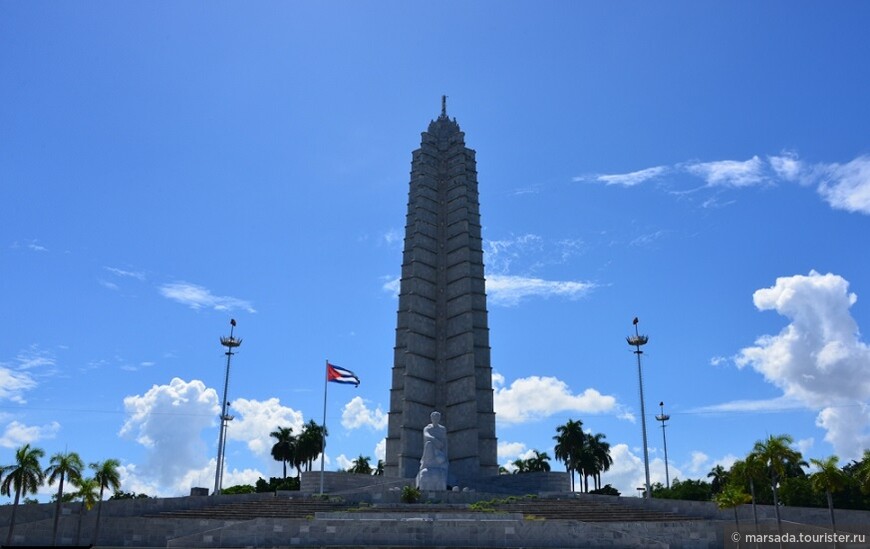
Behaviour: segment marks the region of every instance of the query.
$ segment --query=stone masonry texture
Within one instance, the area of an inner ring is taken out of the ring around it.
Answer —
[[[464,135],[456,121],[449,119],[442,108],[442,113],[422,134],[421,147],[413,152],[400,288],[386,453],[385,474],[393,477],[412,478],[417,474],[423,445],[422,432],[433,410],[440,411],[448,433],[449,485],[463,485],[498,473],[497,450],[479,205],[475,152],[465,146]]]

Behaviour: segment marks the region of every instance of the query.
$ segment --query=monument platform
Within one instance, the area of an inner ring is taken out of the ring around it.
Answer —
[[[513,497],[481,492],[440,493],[440,499],[410,504],[399,503],[399,493],[389,490],[374,504],[364,493],[320,496],[296,492],[111,501],[104,502],[98,547],[177,547],[181,548],[268,547],[504,547],[508,548],[601,547],[670,547],[709,548],[725,546],[724,533],[734,530],[733,511],[717,509],[714,503],[541,492],[534,497]],[[54,504],[20,506],[13,543],[17,546],[50,545]],[[83,513],[79,537],[79,504],[69,504],[60,522],[60,545],[81,545],[89,543],[94,529],[96,510]],[[828,521],[827,509],[782,508],[783,519],[790,525],[812,525],[813,530],[824,531]],[[838,528],[848,531],[854,525],[870,525],[870,512],[837,510]],[[769,506],[758,506],[761,523],[770,528],[774,510]],[[0,536],[5,536],[11,508],[0,508]],[[752,525],[751,506],[738,509],[742,526]]]

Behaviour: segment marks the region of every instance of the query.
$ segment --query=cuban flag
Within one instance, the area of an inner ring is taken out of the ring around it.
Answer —
[[[358,387],[360,383],[359,379],[352,371],[327,363],[327,378],[329,382],[333,382],[347,384],[352,384]]]

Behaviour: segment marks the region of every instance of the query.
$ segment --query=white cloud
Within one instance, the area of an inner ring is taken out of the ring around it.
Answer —
[[[119,286],[117,284],[100,279],[98,282],[100,285],[110,290],[117,291],[119,290]]]
[[[526,444],[521,442],[499,442],[497,448],[498,461],[502,462],[515,460],[521,455],[528,450]]]
[[[845,164],[829,164],[817,170],[821,175],[822,180],[818,188],[819,193],[833,208],[866,214],[870,214],[870,156],[861,156]]]
[[[342,470],[350,469],[353,465],[353,460],[347,458],[344,454],[340,454],[336,459],[337,466]]]
[[[281,405],[279,399],[274,397],[264,401],[260,401],[238,398],[232,401],[231,408],[239,413],[229,424],[227,431],[227,439],[244,442],[254,454],[271,459],[271,449],[276,440],[269,435],[279,427],[291,427],[295,435],[300,434],[304,423],[302,413],[291,408]]]
[[[778,156],[768,156],[768,161],[775,174],[782,179],[792,182],[799,181],[804,173],[804,168],[803,164],[798,158],[797,154],[790,152],[785,152]]]
[[[175,488],[191,470],[202,468],[206,460],[206,446],[202,438],[202,430],[209,428],[216,440],[217,431],[214,427],[220,410],[217,392],[198,380],[187,382],[179,378],[173,378],[168,385],[155,385],[144,394],[125,397],[124,402],[127,418],[119,434],[132,438],[147,448],[147,461],[139,471],[145,482],[164,490]]]
[[[0,400],[8,400],[20,403],[26,403],[23,394],[27,391],[36,387],[37,383],[29,373],[12,370],[0,365]]]
[[[572,393],[566,383],[554,377],[532,376],[515,380],[510,386],[496,388],[494,394],[494,404],[497,420],[506,423],[522,423],[546,417],[561,412],[601,413],[613,410],[617,407],[615,397],[603,395],[595,389],[589,388],[582,393],[576,395]]]
[[[796,448],[802,453],[800,454],[806,455],[809,450],[814,446],[815,440],[813,437],[798,440],[795,444]]]
[[[635,185],[667,171],[681,171],[704,179],[707,187],[742,188],[762,184],[768,181],[795,182],[805,186],[817,184],[817,192],[833,208],[870,215],[870,155],[862,155],[846,163],[819,163],[809,164],[801,160],[795,152],[786,151],[776,155],[768,155],[766,163],[756,155],[745,161],[722,160],[718,161],[681,163],[670,166],[659,166],[626,174],[596,176],[597,181],[628,186]],[[702,201],[702,208],[719,207],[731,204],[733,200],[721,202],[716,195]],[[689,191],[668,191],[672,194],[683,196],[701,189],[693,189]],[[590,177],[575,177],[574,181],[589,181]]]
[[[175,282],[161,285],[158,289],[163,296],[188,306],[193,309],[210,308],[219,311],[230,311],[238,309],[244,310],[250,313],[257,312],[248,301],[229,296],[216,296],[209,290],[199,285],[182,282]]]
[[[507,275],[486,275],[486,286],[489,303],[494,305],[511,306],[518,304],[522,299],[533,296],[549,298],[553,296],[560,297],[566,297],[572,300],[582,298],[597,286],[592,282],[569,281],[554,281],[527,277]]]
[[[377,430],[381,430],[387,428],[388,416],[378,407],[373,410],[369,409],[364,400],[358,396],[352,399],[343,407],[341,423],[346,429],[357,429],[365,426]]]
[[[706,474],[705,466],[709,460],[709,456],[701,451],[691,451],[691,460],[687,467],[689,472],[695,475],[702,473],[702,471]]]
[[[665,173],[668,168],[661,166],[657,166],[623,174],[601,175],[596,176],[595,181],[603,182],[607,185],[619,185],[629,187],[637,185],[644,182],[658,177]]]
[[[790,410],[804,409],[804,406],[798,401],[793,398],[782,396],[776,398],[756,400],[736,400],[723,403],[699,407],[689,410],[690,413],[720,413],[743,412],[776,412]]]
[[[754,346],[742,349],[734,360],[738,367],[750,366],[764,376],[765,380],[781,389],[785,396],[811,409],[820,410],[816,423],[826,431],[825,440],[831,443],[837,453],[845,460],[858,458],[862,449],[870,446],[870,405],[870,378],[867,374],[867,366],[870,362],[870,347],[860,340],[858,326],[848,310],[857,300],[856,294],[848,292],[848,281],[834,273],[823,275],[811,270],[808,276],[800,275],[778,278],[774,286],[756,291],[752,299],[759,310],[773,310],[789,319],[789,323],[778,335],[763,335],[757,339]]]
[[[382,235],[383,240],[388,246],[392,246],[394,244],[399,244],[403,242],[403,231],[393,228],[392,228]]]
[[[484,245],[488,273],[506,274],[510,269],[513,262],[524,256],[533,255],[538,255],[543,251],[544,241],[539,235],[529,233],[501,240],[486,240]]]
[[[133,278],[141,281],[145,281],[145,277],[144,273],[124,270],[117,268],[105,266],[104,267],[105,270],[119,277]]]
[[[630,246],[639,247],[643,247],[648,246],[652,244],[663,236],[668,232],[664,230],[658,230],[654,232],[641,235],[632,240],[629,244]]]
[[[0,446],[7,448],[16,448],[26,444],[38,441],[38,440],[54,438],[60,429],[60,424],[56,421],[46,425],[40,426],[29,426],[16,421],[11,421],[5,428],[0,438]]]
[[[40,349],[37,345],[33,345],[19,352],[16,357],[16,361],[20,370],[28,370],[41,367],[54,366],[57,362],[50,352]]]
[[[702,163],[694,163],[684,166],[688,172],[704,179],[709,186],[744,187],[755,185],[764,182],[764,164],[758,156],[753,156],[750,160],[744,161],[725,160]]]
[[[149,479],[135,464],[122,464],[118,469],[121,482],[121,490],[126,492],[143,493],[151,496],[166,497],[174,497],[188,495],[191,487],[201,487],[213,490],[215,479],[216,458],[212,458],[206,464],[201,467],[192,468],[181,473],[173,484],[166,486],[158,485],[153,479]],[[225,469],[222,484],[224,488],[240,484],[255,485],[258,478],[267,478],[264,474],[258,470],[249,468],[244,470],[232,469]]]
[[[398,297],[400,290],[401,280],[398,276],[394,278],[389,275],[381,276],[382,284],[382,290]]]
[[[643,459],[631,451],[627,445],[622,443],[611,446],[611,455],[613,463],[609,471],[602,473],[602,483],[611,485],[621,492],[622,496],[633,497],[639,495],[637,488],[645,486],[645,473]],[[665,464],[663,459],[655,458],[650,460],[650,481],[652,485],[659,481],[664,486],[666,483]],[[676,478],[686,480],[683,471],[670,462],[668,466],[669,477],[672,482]]]
[[[374,451],[375,459],[378,460],[385,460],[386,450],[386,438],[384,438],[379,441],[375,447]]]

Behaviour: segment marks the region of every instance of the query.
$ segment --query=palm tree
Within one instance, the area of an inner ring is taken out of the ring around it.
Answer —
[[[855,475],[860,485],[861,493],[870,494],[870,450],[864,450],[863,456],[861,461],[857,463],[857,467],[855,471]]]
[[[613,463],[613,460],[610,454],[610,444],[604,441],[606,437],[604,434],[598,433],[590,437],[587,435],[586,439],[587,445],[590,449],[590,453],[594,464],[594,473],[593,478],[596,490],[601,489],[601,473],[608,471]]]
[[[277,441],[273,446],[271,450],[272,457],[277,461],[281,461],[283,465],[283,477],[286,481],[287,475],[287,465],[288,461],[292,461],[296,452],[297,440],[292,433],[292,427],[283,427],[279,426],[276,431],[271,432],[270,436],[275,438]]]
[[[741,505],[750,502],[750,496],[744,492],[742,488],[730,483],[723,487],[719,493],[715,497],[715,501],[720,509],[732,508],[734,511],[735,523],[737,531],[739,532],[739,522],[737,508]]]
[[[350,473],[361,474],[372,474],[372,469],[370,463],[370,457],[360,455],[357,459],[352,462],[352,466],[349,470]]]
[[[80,544],[82,520],[84,510],[90,510],[96,503],[98,499],[99,484],[94,478],[81,478],[78,483],[78,490],[73,496],[81,498],[82,504],[80,508],[76,537],[76,545]]]
[[[549,472],[551,469],[549,462],[550,458],[546,452],[541,453],[536,450],[533,450],[533,456],[526,460],[526,466],[527,472]]]
[[[763,476],[763,466],[761,462],[755,454],[750,453],[745,459],[736,461],[732,466],[730,472],[730,482],[738,482],[744,485],[747,481],[749,485],[755,529],[757,533],[758,527],[757,505],[755,487],[755,482]]]
[[[44,473],[39,461],[44,455],[44,451],[39,448],[31,448],[30,444],[26,444],[15,451],[15,464],[0,467],[0,476],[6,475],[0,486],[0,494],[10,497],[13,487],[15,493],[10,523],[5,545],[9,546],[12,540],[17,508],[21,497],[31,493],[35,493],[44,480]]]
[[[556,441],[554,451],[555,459],[565,463],[567,471],[571,479],[571,490],[574,491],[574,474],[577,470],[580,451],[584,445],[586,436],[582,429],[582,421],[569,419],[566,424],[557,427],[557,435],[552,438]]]
[[[379,458],[377,464],[376,468],[372,474],[375,476],[383,476],[384,474],[384,467],[385,465],[383,460]]]
[[[323,448],[325,448],[325,438],[328,434],[324,427],[318,424],[314,420],[310,420],[307,424],[304,425],[303,430],[298,439],[296,457],[299,461],[299,465],[306,464],[306,471],[311,471],[314,460],[320,455]]]
[[[845,473],[837,467],[838,460],[838,456],[831,456],[824,460],[810,459],[811,463],[817,467],[818,471],[812,474],[810,479],[813,489],[818,492],[824,491],[827,499],[830,515],[832,530],[836,532],[832,494],[845,488],[847,481]]]
[[[528,464],[527,460],[522,459],[518,459],[511,463],[515,466],[514,474],[524,473],[528,472]]]
[[[779,509],[777,486],[780,479],[785,475],[787,464],[792,463],[798,463],[802,461],[801,454],[789,446],[793,443],[793,438],[786,434],[776,436],[771,435],[765,440],[756,441],[752,453],[756,455],[761,464],[767,467],[771,482],[774,508],[777,521],[778,533],[781,534],[781,519]]]
[[[711,489],[713,496],[723,490],[728,481],[728,473],[721,464],[719,464],[712,468],[710,472],[708,473],[707,478],[712,478]]]
[[[102,462],[91,463],[89,467],[95,471],[94,478],[99,486],[99,493],[97,517],[91,545],[96,545],[98,537],[100,523],[102,503],[105,488],[111,488],[114,492],[120,488],[120,476],[118,470],[120,463],[117,459],[109,459]]]
[[[52,535],[52,541],[55,546],[57,543],[56,537],[61,513],[61,507],[63,499],[64,480],[68,479],[73,485],[77,485],[81,479],[81,475],[82,471],[85,467],[79,455],[74,452],[60,452],[53,455],[50,460],[50,466],[44,471],[48,478],[48,484],[53,485],[55,481],[59,480]]]
[[[588,493],[588,477],[596,475],[596,459],[592,447],[589,443],[590,439],[587,434],[586,441],[577,458],[577,466],[583,479],[584,488],[584,492]]]

